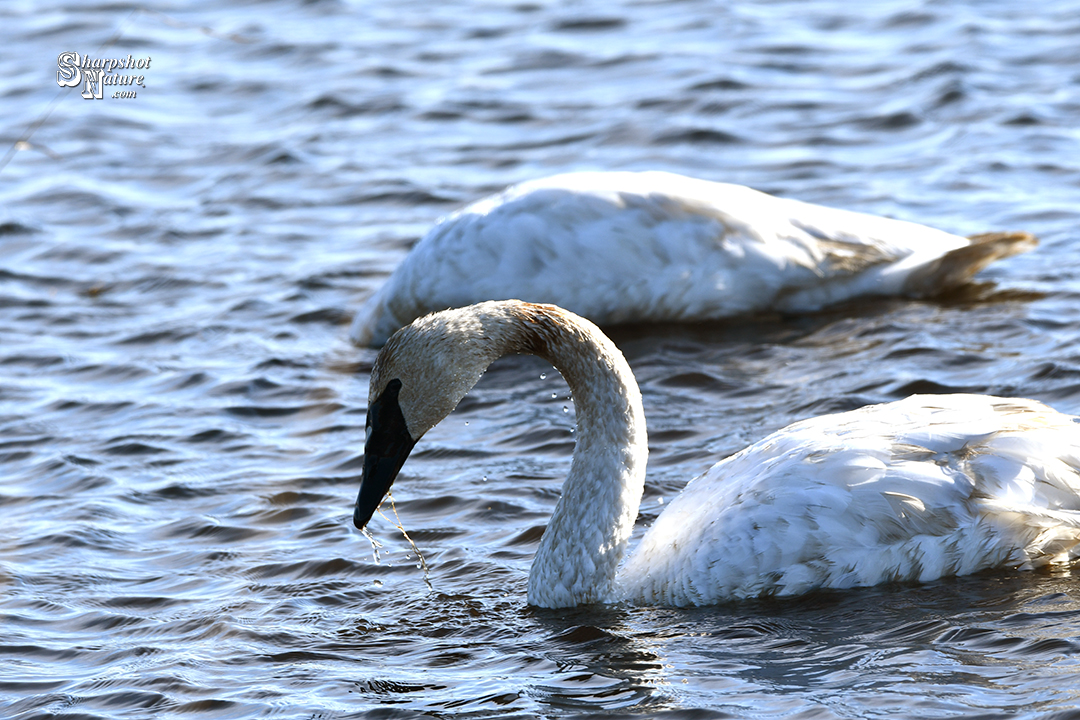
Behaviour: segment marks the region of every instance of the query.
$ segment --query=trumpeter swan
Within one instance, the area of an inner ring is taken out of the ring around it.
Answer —
[[[357,344],[379,346],[398,328],[427,313],[482,301],[515,298],[558,305],[603,325],[623,322],[708,320],[762,311],[807,312],[863,295],[930,296],[961,284],[992,261],[1033,248],[1037,241],[1028,233],[990,233],[967,238],[917,224],[774,197],[750,188],[655,172],[576,172],[523,183],[473,204],[439,222],[410,252],[385,283],[356,313],[349,336]]]
[[[816,588],[844,588],[900,580],[927,580],[997,567],[1028,568],[1073,560],[1080,543],[1080,421],[1032,401],[966,394],[921,396],[796,423],[723,460],[689,483],[648,529],[635,553],[620,567],[642,497],[647,451],[645,423],[639,388],[620,351],[592,323],[554,306],[501,300],[425,316],[395,334],[380,352],[371,372],[363,475],[354,515],[355,526],[363,528],[385,496],[415,443],[456,406],[492,361],[507,353],[535,354],[551,362],[565,377],[575,401],[578,427],[570,473],[535,556],[528,581],[528,602],[545,608],[621,600],[645,604],[704,605],[737,598],[797,594]]]

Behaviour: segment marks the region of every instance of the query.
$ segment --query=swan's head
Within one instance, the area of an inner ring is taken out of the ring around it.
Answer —
[[[449,414],[476,383],[488,365],[505,352],[512,320],[503,303],[484,303],[462,310],[450,310],[420,318],[394,334],[379,353],[371,372],[363,471],[360,490],[354,512],[354,525],[362,530],[382,501],[415,444],[425,433]]]

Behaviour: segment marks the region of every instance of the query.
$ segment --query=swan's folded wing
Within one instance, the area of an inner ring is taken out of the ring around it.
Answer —
[[[898,580],[927,580],[999,566],[1029,567],[1071,559],[1080,540],[1080,427],[1072,419],[1033,402],[961,395],[920,397],[794,424],[718,464],[688,486],[654,523],[622,574],[630,597],[655,597],[677,604],[702,604],[730,598],[796,594],[818,587],[842,588]]]

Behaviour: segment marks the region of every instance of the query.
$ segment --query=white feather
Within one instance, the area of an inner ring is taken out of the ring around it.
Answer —
[[[796,423],[722,461],[687,486],[659,517],[621,573],[622,593],[631,600],[686,605],[765,595],[792,595],[813,588],[864,586],[897,580],[929,580],[996,567],[1035,567],[1069,559],[1063,553],[1080,543],[1080,430],[1074,419],[1032,401],[972,395],[921,396]]]
[[[386,282],[355,315],[350,336],[359,345],[380,345],[398,328],[427,313],[482,301],[514,298],[556,304],[601,324],[635,321],[687,321],[719,318],[760,311],[811,311],[861,295],[928,295],[960,283],[992,260],[1032,248],[1035,239],[1023,233],[966,238],[917,224],[779,198],[742,186],[705,181],[664,172],[578,172],[526,182],[479,201],[442,220],[414,248]]]

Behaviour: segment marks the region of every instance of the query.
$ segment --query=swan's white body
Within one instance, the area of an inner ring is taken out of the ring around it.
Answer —
[[[846,588],[899,580],[929,580],[996,567],[1029,568],[1074,560],[1080,544],[1080,419],[1060,414],[1036,402],[975,395],[921,396],[796,423],[720,462],[688,485],[647,530],[636,552],[620,566],[642,496],[647,448],[640,395],[631,371],[615,346],[591,323],[552,306],[508,302],[483,304],[424,317],[394,336],[377,359],[370,384],[373,407],[391,381],[401,381],[400,408],[413,441],[450,412],[492,360],[509,352],[528,352],[549,359],[566,378],[575,399],[578,422],[577,442],[569,476],[529,572],[528,602],[545,607],[624,601],[648,604],[701,605],[742,598],[799,594],[815,588]],[[370,439],[365,455],[379,452]]]
[[[1036,240],[1026,233],[997,233],[967,238],[913,223],[774,197],[749,188],[657,172],[578,172],[522,183],[471,205],[439,222],[412,250],[387,281],[356,314],[349,336],[359,345],[380,345],[398,328],[427,313],[482,301],[514,298],[556,304],[601,324],[642,321],[690,321],[720,318],[761,311],[808,312],[861,295],[931,295],[960,284],[993,260],[1032,248]]]
[[[815,588],[845,588],[901,580],[925,581],[997,567],[1030,568],[1074,559],[1080,533],[1080,424],[1033,401],[960,394],[917,397],[795,423],[722,461],[690,484],[660,515],[620,574],[622,596],[646,603],[708,604],[727,599],[799,594]]]

